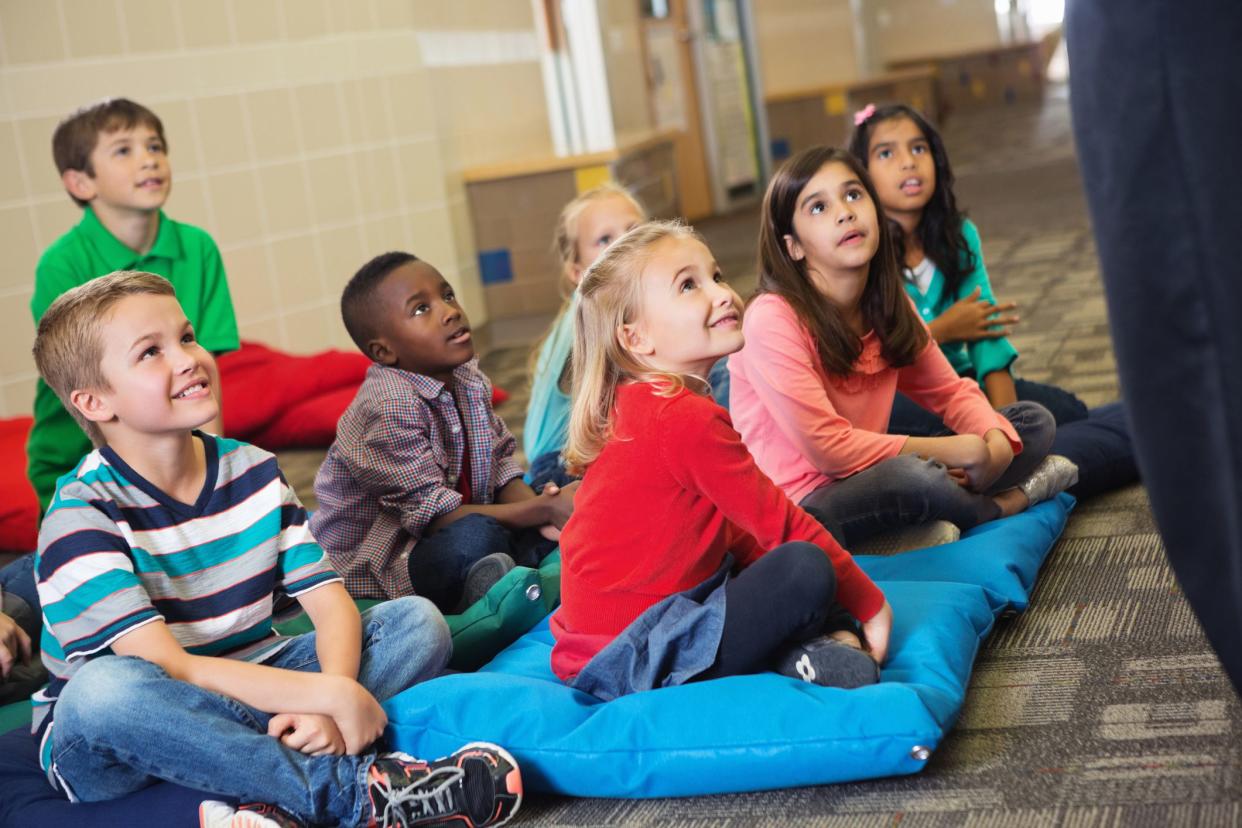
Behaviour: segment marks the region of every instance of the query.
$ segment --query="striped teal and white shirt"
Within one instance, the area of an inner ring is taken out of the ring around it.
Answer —
[[[258,662],[270,657],[288,640],[272,631],[272,612],[277,592],[295,596],[339,579],[310,532],[307,512],[283,477],[273,455],[249,444],[194,432],[204,442],[208,472],[200,496],[193,505],[176,501],[138,474],[107,446],[89,453],[70,474],[63,476],[40,529],[35,578],[43,608],[42,658],[52,677],[48,686],[33,697],[33,731],[40,742],[40,761],[55,785],[51,759],[52,720],[55,701],[76,670],[92,658],[111,653],[110,644],[129,631],[160,618],[187,652]]]

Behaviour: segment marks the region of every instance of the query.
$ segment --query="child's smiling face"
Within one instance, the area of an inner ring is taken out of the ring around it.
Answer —
[[[909,117],[894,117],[876,124],[872,130],[866,163],[882,205],[890,213],[910,213],[921,212],[936,190],[936,171],[931,145],[918,126]]]
[[[624,326],[623,337],[631,351],[654,369],[683,375],[690,374],[705,377],[716,360],[740,349],[744,343],[741,326],[742,304],[739,295],[725,282],[711,251],[698,239],[673,237],[662,240],[653,246],[641,275],[641,302],[639,319]]]

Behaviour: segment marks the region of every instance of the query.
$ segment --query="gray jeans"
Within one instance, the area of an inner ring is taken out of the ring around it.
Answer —
[[[1001,512],[991,496],[1023,481],[1047,455],[1055,434],[1055,421],[1047,409],[1037,403],[1020,401],[999,410],[1014,426],[1023,444],[1023,450],[987,492],[977,493],[964,488],[953,480],[942,463],[909,454],[888,459],[850,477],[824,485],[807,495],[799,504],[822,524],[838,542],[847,547],[887,529],[945,519],[965,530],[999,517]]]

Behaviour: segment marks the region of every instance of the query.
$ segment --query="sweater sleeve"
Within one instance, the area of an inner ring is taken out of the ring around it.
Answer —
[[[1019,354],[1006,337],[993,339],[980,339],[965,344],[976,378],[981,381],[988,374],[1000,370],[1007,370]],[[971,220],[967,219],[963,221],[962,232],[974,258],[975,268],[963,278],[952,301],[967,297],[978,287],[981,291],[980,298],[994,304],[995,298],[984,262],[978,230]]]
[[[711,401],[686,392],[666,403],[656,422],[657,444],[671,474],[680,485],[709,499],[729,522],[758,541],[742,547],[747,558],[739,562],[745,567],[772,548],[789,541],[808,541],[822,548],[831,560],[838,579],[838,601],[855,617],[865,623],[882,608],[885,597],[845,550],[813,518],[794,504],[760,471],[723,410]]]
[[[934,340],[929,337],[929,342],[914,363],[899,370],[898,388],[921,406],[941,416],[948,427],[958,434],[975,434],[981,436],[993,428],[999,428],[1006,435],[1015,454],[1021,453],[1022,443],[1009,420],[992,408],[976,381],[958,376]]]
[[[827,394],[821,374],[815,368],[819,363],[819,356],[811,347],[806,331],[788,305],[779,299],[754,304],[743,319],[746,344],[746,373],[757,397],[783,436],[792,443],[815,468],[831,478],[844,478],[899,454],[908,437],[873,432],[857,428],[837,411]]]

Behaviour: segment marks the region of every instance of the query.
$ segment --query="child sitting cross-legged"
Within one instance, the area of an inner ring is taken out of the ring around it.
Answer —
[[[572,472],[585,470],[575,508],[562,536],[562,605],[550,622],[556,640],[551,659],[554,672],[573,687],[607,699],[643,690],[770,669],[816,684],[850,687],[877,682],[893,617],[884,596],[841,546],[815,520],[796,506],[758,469],[722,407],[707,395],[706,374],[718,359],[743,347],[740,298],[724,281],[709,249],[691,229],[660,221],[632,229],[603,254],[582,279],[575,327],[573,396],[566,454]]]
[[[446,612],[467,609],[516,564],[535,566],[553,547],[555,538],[572,510],[576,483],[561,489],[550,483],[538,495],[522,480],[523,470],[512,458],[516,442],[502,420],[491,410],[491,384],[477,365],[469,322],[451,286],[435,268],[408,253],[390,252],[372,259],[354,275],[341,295],[343,323],[362,352],[374,360],[357,395],[338,423],[337,434],[313,485],[320,506],[312,518],[312,528],[355,597],[396,597],[418,593]]]
[[[217,416],[218,377],[211,354],[199,345],[169,282],[153,273],[117,272],[70,290],[52,303],[40,322],[33,352],[40,373],[97,446],[61,479],[40,531],[36,573],[44,623],[41,654],[53,678],[34,698],[33,728],[50,782],[75,802],[118,798],[162,779],[258,806],[204,802],[199,815],[208,826],[296,825],[300,822],[357,825],[488,825],[506,822],[521,802],[520,775],[511,757],[496,746],[473,744],[435,763],[375,751],[387,720],[379,702],[442,671],[452,649],[447,626],[430,602],[414,597],[382,604],[360,616],[308,529],[307,515],[268,452],[197,430]],[[274,597],[295,596],[314,624],[315,632],[291,638],[272,632]]]

